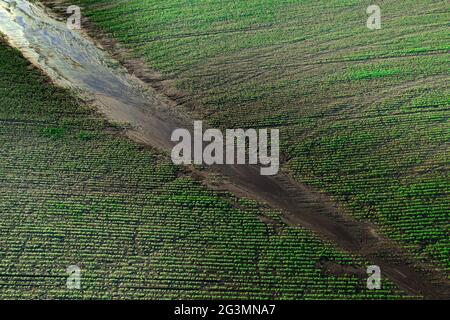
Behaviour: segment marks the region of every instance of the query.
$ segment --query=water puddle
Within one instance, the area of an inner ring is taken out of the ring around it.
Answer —
[[[140,81],[132,76],[105,52],[98,48],[90,38],[76,30],[71,30],[67,28],[66,24],[49,16],[44,8],[23,0],[0,0],[0,32],[5,34],[10,44],[20,50],[24,56],[45,72],[56,83],[64,87],[82,92],[87,97],[94,98],[95,103],[102,113],[112,120],[131,124],[143,132],[141,139],[158,147],[167,148],[171,146],[170,135],[173,130],[180,126],[181,120],[170,114],[169,108],[156,95],[141,85]]]
[[[174,113],[167,101],[139,80],[131,75],[104,51],[99,48],[84,32],[68,30],[66,24],[50,16],[44,8],[24,0],[0,0],[0,32],[5,34],[10,44],[20,50],[24,56],[41,69],[58,85],[78,91],[92,100],[94,105],[110,120],[131,124],[133,128],[128,134],[132,138],[167,151],[173,146],[170,137],[174,129],[181,127],[188,128],[192,122]],[[345,249],[360,254],[382,266],[385,274],[406,290],[415,293],[420,292],[435,295],[435,289],[409,266],[392,264],[392,262],[377,255],[376,247],[382,248],[388,245],[372,235],[368,226],[347,217],[342,221],[337,221],[332,217],[335,210],[313,191],[282,176],[275,177],[261,176],[258,168],[247,165],[229,165],[212,168],[228,178],[228,182],[223,182],[222,188],[267,203],[276,209],[284,209],[284,220],[294,225],[300,224]],[[398,276],[400,272],[409,275],[405,278]]]

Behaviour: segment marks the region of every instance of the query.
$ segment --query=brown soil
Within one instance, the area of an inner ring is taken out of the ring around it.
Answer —
[[[430,299],[450,299],[449,282],[430,265],[417,262],[398,244],[379,235],[376,226],[353,219],[325,196],[285,175],[281,174],[275,177],[261,176],[258,167],[247,165],[217,166],[206,169],[190,167],[191,172],[211,188],[224,190],[265,203],[274,208],[282,210],[284,221],[290,225],[300,225],[315,232],[321,238],[331,242],[340,248],[363,257],[371,263],[380,266],[383,275],[387,277],[408,293]],[[121,103],[109,97],[98,96],[95,103],[101,112],[110,120],[129,124],[133,127],[126,130],[127,136],[140,143],[167,151],[171,149],[170,134],[174,128],[180,127],[180,121],[158,116],[147,109]],[[142,59],[131,58],[130,53],[84,18],[83,24],[84,30],[126,67],[129,72],[151,86],[171,98],[160,102],[164,108],[178,109],[179,102],[184,100],[187,95],[177,90],[160,74],[150,69]],[[65,12],[60,5],[62,1],[44,0],[43,2],[57,12]],[[211,170],[222,175],[224,179],[219,187],[216,183],[209,183]],[[327,265],[330,272],[342,273],[349,272],[340,267]],[[354,274],[364,274],[365,270],[350,270]],[[184,123],[193,123],[184,117]]]

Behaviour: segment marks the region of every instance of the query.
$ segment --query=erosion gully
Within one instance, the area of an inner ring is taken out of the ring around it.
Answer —
[[[50,77],[55,84],[72,89],[88,100],[110,121],[127,124],[126,135],[136,141],[167,152],[174,146],[169,137],[176,128],[192,128],[193,120],[175,110],[173,102],[139,79],[130,74],[91,38],[83,31],[69,30],[64,22],[47,8],[41,5],[22,0],[0,0],[0,32],[5,35],[10,45],[20,50],[26,58]],[[324,240],[329,241],[339,248],[361,256],[372,264],[379,265],[383,274],[409,294],[431,299],[440,299],[449,298],[448,285],[444,276],[437,275],[431,266],[421,264],[419,272],[413,261],[401,247],[377,233],[375,227],[365,222],[357,221],[339,210],[324,196],[282,174],[273,177],[261,176],[258,166],[242,165],[222,165],[199,171],[195,168],[188,168],[195,176],[199,176],[208,185],[208,175],[213,172],[223,177],[221,189],[265,203],[273,208],[281,210],[285,223],[292,225],[300,225],[313,231]],[[389,259],[393,255],[397,256],[396,262]],[[365,270],[359,270],[357,274],[364,274]]]

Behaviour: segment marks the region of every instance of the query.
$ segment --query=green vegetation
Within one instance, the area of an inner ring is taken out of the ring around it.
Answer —
[[[0,43],[0,213],[0,299],[21,298],[149,298],[158,299],[181,298],[306,298],[399,298],[402,294],[384,279],[382,290],[367,291],[365,277],[333,271],[327,265],[333,263],[343,268],[368,265],[364,261],[335,250],[331,245],[321,242],[310,231],[285,225],[277,213],[262,209],[253,202],[235,198],[228,194],[210,191],[175,168],[167,158],[152,150],[145,149],[128,141],[120,135],[121,130],[107,123],[85,106],[77,102],[70,92],[55,87],[25,61],[18,52]],[[68,290],[66,268],[70,265],[80,265],[82,290]]]
[[[197,112],[216,127],[280,127],[285,159],[284,169],[300,181],[316,186],[337,200],[359,219],[369,220],[381,226],[386,235],[401,242],[420,259],[431,260],[446,271],[450,271],[448,226],[450,207],[448,167],[450,129],[448,75],[450,64],[448,23],[450,15],[446,1],[387,0],[378,2],[382,10],[382,30],[372,31],[366,28],[366,8],[374,1],[310,0],[247,0],[243,1],[203,0],[133,0],[127,1],[105,0],[77,0],[91,20],[117,39],[137,56],[145,58],[151,67],[160,71],[180,89],[190,93],[186,105],[195,102]]]
[[[399,70],[381,70],[377,69],[379,70],[368,70],[370,71],[364,70],[360,70],[354,71],[350,73],[349,78],[351,80],[372,79],[376,78],[380,78],[394,75],[399,74]]]

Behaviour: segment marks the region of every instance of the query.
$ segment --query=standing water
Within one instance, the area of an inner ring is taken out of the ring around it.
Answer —
[[[174,145],[170,140],[171,134],[178,127],[187,127],[187,121],[175,116],[171,111],[168,103],[136,78],[130,75],[105,52],[98,48],[90,38],[80,32],[68,29],[66,24],[48,15],[43,7],[24,0],[0,0],[0,32],[4,34],[11,45],[20,50],[24,56],[41,69],[57,84],[81,92],[92,100],[94,105],[111,120],[132,124],[134,130],[128,130],[132,137],[153,146],[168,150]],[[306,187],[293,182],[281,175],[277,178],[259,175],[259,169],[248,165],[229,165],[227,166],[215,166],[215,170],[228,177],[228,183],[223,183],[223,188],[244,194],[249,197],[265,202],[278,209],[283,209],[285,221],[294,224],[300,224],[314,231],[323,238],[332,241],[340,247],[359,254],[383,268],[383,272],[403,288],[415,294],[419,293],[429,297],[441,296],[440,289],[434,287],[411,267],[406,264],[393,263],[383,255],[392,246],[395,250],[395,245],[374,236],[370,226],[343,216],[341,222],[333,219],[334,209]],[[400,262],[401,257],[396,254]]]
[[[69,29],[66,24],[49,16],[43,7],[23,0],[0,0],[0,32],[6,35],[9,43],[21,51],[24,56],[41,69],[57,84],[81,92],[89,98],[93,98],[99,110],[112,120],[120,122],[130,123],[139,128],[142,134],[141,139],[158,147],[167,148],[171,146],[170,135],[179,123],[173,115],[169,115],[168,105],[158,99],[156,94],[148,91],[139,80],[131,76],[115,61],[105,52],[98,48],[91,39],[78,31]]]

